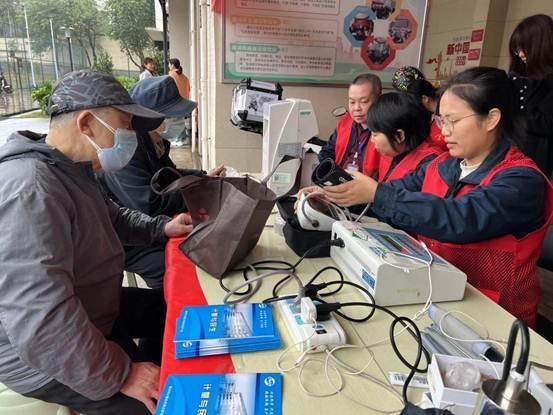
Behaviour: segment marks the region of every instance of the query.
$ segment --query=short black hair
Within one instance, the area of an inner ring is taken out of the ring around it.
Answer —
[[[371,84],[373,92],[373,95],[375,98],[381,95],[382,91],[382,84],[381,80],[378,76],[371,73],[364,73],[359,75],[354,78],[350,85],[361,85],[367,83]]]
[[[417,79],[409,84],[407,87],[407,92],[416,96],[417,98],[422,99],[423,95],[432,98],[438,98],[438,92],[436,88],[428,81],[424,79]]]
[[[430,115],[422,105],[420,101],[416,99],[408,93],[400,92],[390,92],[380,96],[370,109],[368,115],[368,128],[370,131],[382,133],[386,136],[391,146],[397,150],[399,144],[397,130],[403,130],[405,134],[406,151],[411,151],[423,142],[428,137],[430,130]]]
[[[151,63],[155,63],[154,59],[153,59],[150,57],[146,57],[145,59],[144,57],[144,61],[143,64],[145,65]]]

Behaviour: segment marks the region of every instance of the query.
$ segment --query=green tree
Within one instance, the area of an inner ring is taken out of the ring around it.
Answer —
[[[24,27],[23,14],[23,3],[26,8],[33,51],[40,53],[51,49],[50,19],[51,18],[55,36],[61,34],[60,26],[72,27],[72,40],[81,46],[85,51],[88,63],[92,67],[95,63],[98,50],[98,39],[105,31],[104,18],[97,5],[95,0],[24,0],[0,0],[0,7],[4,7],[4,3],[13,10],[17,26]]]
[[[154,15],[153,0],[107,0],[105,4],[105,10],[109,26],[109,36],[114,39],[118,40],[122,51],[128,56],[131,62],[140,69],[148,48],[152,47],[153,43],[151,38],[145,29],[154,25],[153,19]]]
[[[106,52],[104,50],[100,50],[97,55],[97,58],[93,68],[98,71],[103,72],[110,74],[113,74],[113,70],[114,66],[111,56]]]

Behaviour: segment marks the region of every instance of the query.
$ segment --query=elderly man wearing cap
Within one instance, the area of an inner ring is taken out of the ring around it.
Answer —
[[[137,127],[138,147],[130,163],[120,170],[99,175],[100,182],[110,197],[120,205],[141,211],[151,216],[163,215],[172,216],[186,211],[185,201],[179,191],[159,196],[151,190],[150,183],[155,173],[165,167],[177,168],[169,157],[170,143],[160,137],[159,131],[164,126],[153,124],[146,127],[151,130],[158,126],[157,131],[150,131]],[[157,112],[166,117],[184,117],[189,115],[196,106],[195,102],[182,98],[175,82],[169,75],[145,79],[137,83],[130,92],[133,101]],[[125,246],[126,257],[125,269],[139,274],[146,282],[150,288],[162,290],[165,270],[165,244],[161,243],[139,246]],[[226,174],[223,165],[208,172],[192,169],[180,169],[182,175],[203,175],[218,176]]]
[[[190,219],[182,214],[173,219],[163,216],[153,218],[137,211],[121,208],[103,195],[95,178],[95,172],[114,171],[123,167],[132,157],[137,145],[134,129],[159,124],[161,115],[134,103],[124,88],[108,75],[90,71],[79,71],[68,74],[55,85],[49,104],[50,127],[46,138],[27,132],[14,133],[0,149],[0,227],[0,264],[0,382],[23,395],[67,406],[83,414],[147,414],[154,411],[160,370],[152,361],[159,361],[165,308],[160,291],[121,288],[124,254],[120,240],[127,244],[164,243],[168,237],[181,236],[191,231]],[[138,346],[133,342],[133,338],[142,338]]]

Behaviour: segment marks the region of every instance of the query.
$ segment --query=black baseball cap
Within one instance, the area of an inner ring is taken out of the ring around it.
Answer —
[[[166,117],[173,117],[180,118],[189,116],[196,107],[197,103],[193,101],[183,98],[179,93],[176,83],[172,77],[166,75],[156,77],[146,78],[138,82],[130,91],[131,98],[137,103],[161,114]]]
[[[48,112],[51,117],[61,114],[87,109],[110,106],[123,112],[133,115],[133,127],[140,130],[142,125],[150,125],[159,121],[159,125],[165,116],[139,104],[135,103],[125,88],[111,75],[93,70],[80,70],[69,73],[58,81],[54,86],[48,105]]]

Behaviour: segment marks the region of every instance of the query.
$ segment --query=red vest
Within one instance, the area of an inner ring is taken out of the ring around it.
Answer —
[[[441,130],[437,125],[434,119],[432,119],[430,129],[429,141],[444,151],[447,151],[447,148],[444,137],[441,131]]]
[[[534,327],[540,295],[540,287],[537,275],[537,264],[546,232],[553,216],[553,187],[548,179],[544,176],[546,184],[546,197],[544,209],[544,223],[541,228],[519,239],[510,234],[483,241],[463,244],[446,243],[419,236],[419,240],[424,241],[431,250],[447,260],[467,274],[468,282],[480,290],[492,292],[499,296],[499,304],[515,316],[524,320],[532,327]],[[533,162],[513,146],[507,153],[505,158],[492,169],[479,185],[465,184],[455,196],[456,199],[464,196],[475,188],[487,186],[500,171],[515,167],[528,167],[540,171]],[[449,188],[438,173],[438,165],[450,156],[447,152],[431,162],[427,169],[422,191],[442,197],[446,196]]]
[[[335,151],[336,163],[341,165],[344,159],[347,158],[346,152],[349,142],[351,131],[354,125],[354,123],[349,113],[346,113],[339,121],[336,128],[337,135]],[[369,140],[367,144],[363,160],[363,173],[368,176],[373,176],[378,172],[380,159],[385,157],[380,155],[369,138]]]
[[[385,182],[389,182],[389,181],[402,178],[408,174],[414,172],[422,161],[429,156],[434,154],[439,156],[443,151],[435,146],[427,140],[425,140],[403,158],[394,168]],[[381,183],[389,170],[393,159],[389,157],[382,157],[380,161],[378,179]]]

